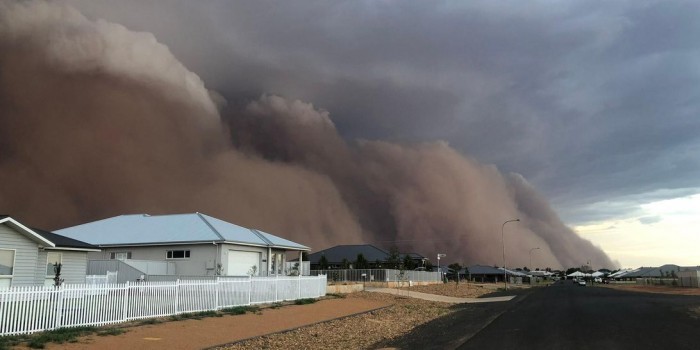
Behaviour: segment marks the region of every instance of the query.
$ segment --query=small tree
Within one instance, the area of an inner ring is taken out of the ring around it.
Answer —
[[[319,260],[319,269],[322,270],[328,270],[329,266],[327,258],[323,254]]]
[[[398,269],[401,262],[400,258],[400,254],[397,247],[396,246],[392,246],[390,250],[388,259],[387,260],[388,268],[394,269]]]
[[[367,269],[369,264],[368,262],[362,253],[359,253],[357,256],[354,266],[356,269]]]
[[[403,262],[404,268],[407,270],[412,270],[416,268],[415,263],[410,257],[407,253],[405,256],[404,254]]]
[[[459,282],[459,275],[460,271],[462,268],[460,264],[458,263],[453,263],[447,266],[454,271],[457,283]]]
[[[53,263],[55,276],[53,279],[54,283],[54,285],[56,288],[60,287],[64,281],[65,280],[61,278],[61,274],[62,264],[60,263]]]
[[[426,271],[428,271],[432,272],[434,270],[434,266],[432,264],[428,259],[425,263],[425,267]]]
[[[350,267],[350,262],[345,258],[344,258],[341,263],[342,269],[349,269]]]

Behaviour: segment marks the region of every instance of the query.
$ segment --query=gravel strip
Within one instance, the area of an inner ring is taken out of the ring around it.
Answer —
[[[493,293],[495,288],[486,288],[482,285],[478,285],[463,282],[458,284],[453,282],[439,284],[415,286],[404,288],[399,288],[402,290],[406,290],[424,293],[463,298],[476,298],[486,294]]]
[[[451,312],[449,304],[420,300],[380,293],[359,292],[347,295],[347,298],[359,298],[384,301],[394,304],[392,306],[376,311],[343,319],[335,320],[293,330],[288,332],[255,338],[247,341],[220,348],[218,349],[287,349],[292,348],[315,349],[372,349],[375,344],[397,338],[409,332],[416,327],[431,320]]]

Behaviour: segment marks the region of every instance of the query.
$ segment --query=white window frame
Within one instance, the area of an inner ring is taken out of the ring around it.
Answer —
[[[13,252],[12,270],[12,274],[10,275],[4,275],[0,274],[0,278],[5,278],[12,279],[14,276],[16,262],[17,256],[17,250],[15,249],[0,249],[0,250],[5,251],[9,251]]]
[[[63,253],[61,252],[47,251],[47,261],[45,265],[47,274],[45,275],[48,277],[55,277],[55,273],[48,273],[49,257],[50,254],[58,254],[59,256],[59,263],[63,264],[62,263]]]
[[[0,281],[5,281],[5,280],[9,281],[8,287],[12,287],[12,286],[14,275],[16,265],[17,255],[17,250],[15,249],[0,249],[2,251],[11,251],[13,255],[12,264],[12,274],[10,275],[1,275],[0,273]],[[1,284],[0,284],[1,287],[3,285]]]
[[[190,259],[191,257],[191,250],[189,249],[180,249],[178,250],[170,250],[166,251],[166,260],[183,260]],[[174,257],[174,253],[177,252],[182,252],[183,257]]]
[[[132,252],[130,251],[115,251],[109,253],[110,255],[110,260],[130,260],[132,257]],[[118,258],[119,253],[120,254],[124,254],[126,255],[125,259],[122,259]]]

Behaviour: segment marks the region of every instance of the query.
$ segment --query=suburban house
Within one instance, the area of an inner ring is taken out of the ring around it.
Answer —
[[[101,252],[92,252],[89,256],[89,260],[114,260],[121,261],[147,274],[149,268],[161,275],[215,276],[284,275],[291,273],[284,268],[288,253],[293,252],[295,256],[311,248],[259,230],[246,228],[200,213],[160,215],[139,214],[118,216],[59,230],[57,232],[68,237],[85,241],[101,248]]]
[[[472,265],[467,268],[467,271],[463,272],[469,280],[476,282],[503,282],[504,278],[504,272],[503,268],[483,265]],[[509,278],[522,281],[522,278],[527,277],[527,274],[509,270],[506,269],[506,273]]]
[[[642,267],[624,272],[625,273],[618,273],[610,275],[609,277],[618,280],[635,280],[638,278],[649,278],[653,279],[670,278],[677,278],[677,273],[683,269],[682,267],[677,265],[671,264],[667,264],[657,267]]]
[[[341,269],[346,262],[350,268],[355,268],[354,263],[357,259],[358,255],[362,254],[371,269],[378,268],[384,268],[386,263],[390,260],[390,253],[373,245],[367,244],[362,245],[340,245],[332,247],[310,254],[307,258],[311,265],[311,270],[320,270],[320,265],[321,257],[325,257],[329,269]],[[424,257],[415,253],[400,254],[398,258],[402,261],[407,256],[413,261],[416,266],[422,266]]]
[[[55,276],[54,264],[59,263],[62,265],[60,278],[66,283],[75,284],[81,284],[85,283],[88,253],[99,253],[99,248],[84,242],[46,231],[27,227],[9,216],[0,215],[0,290],[16,286],[53,285]]]

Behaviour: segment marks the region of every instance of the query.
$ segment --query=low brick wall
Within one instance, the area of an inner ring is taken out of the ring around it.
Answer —
[[[341,284],[327,285],[326,293],[343,294],[358,292],[365,290],[363,284],[359,283],[360,284]]]

